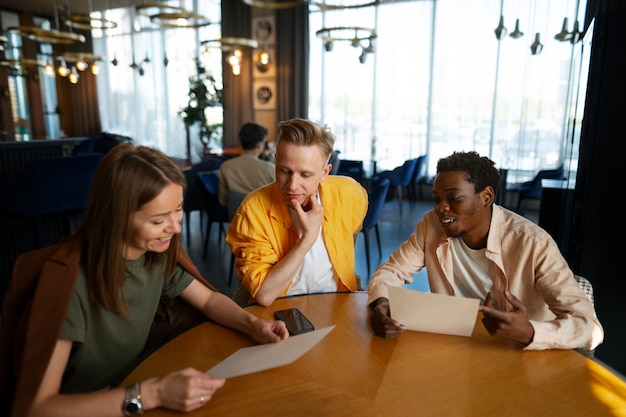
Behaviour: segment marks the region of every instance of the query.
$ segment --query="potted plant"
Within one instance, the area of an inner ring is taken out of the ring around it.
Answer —
[[[211,121],[207,116],[207,110],[214,108],[218,108],[223,109],[223,88],[218,85],[213,75],[204,68],[200,59],[196,57],[195,59],[196,73],[189,77],[188,103],[185,107],[178,111],[178,115],[182,118],[186,128],[187,136],[187,157],[191,162],[191,150],[190,127],[199,123],[199,137],[203,146],[203,157],[208,151],[212,145],[222,145],[222,117],[217,121],[213,117]]]

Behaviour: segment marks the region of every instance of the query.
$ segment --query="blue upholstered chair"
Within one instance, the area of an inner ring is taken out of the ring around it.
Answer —
[[[183,209],[185,214],[186,234],[186,240],[187,248],[190,249],[190,219],[192,212],[199,212],[200,218],[200,226],[203,227],[204,221],[203,219],[204,215],[209,216],[209,211],[212,203],[211,198],[207,193],[205,188],[198,175],[199,173],[217,170],[221,165],[221,159],[217,158],[210,158],[194,164],[190,169],[184,172],[187,184],[183,205]]]
[[[367,212],[363,224],[361,232],[363,233],[365,246],[368,277],[371,273],[369,235],[371,229],[374,229],[376,236],[379,258],[382,257],[382,254],[378,224],[379,219],[385,202],[386,196],[390,186],[390,180],[386,178],[383,178],[372,183],[371,187],[368,191],[368,197],[369,203]]]
[[[211,227],[213,223],[218,223],[219,227],[218,237],[224,236],[224,239],[226,234],[225,225],[229,223],[230,219],[228,215],[227,207],[220,204],[218,197],[219,183],[219,170],[215,170],[208,172],[200,172],[198,176],[206,191],[209,204],[207,208],[208,218],[207,231],[206,229],[203,255],[203,259],[206,259],[208,245],[208,241],[210,234]]]
[[[229,221],[230,222],[234,217],[240,204],[246,196],[247,194],[238,193],[232,192],[227,192],[226,197],[226,204]],[[235,257],[231,251],[231,257],[228,282],[229,288],[232,283],[233,271],[234,271]]]
[[[420,193],[419,194],[419,199],[423,200],[422,184],[426,183],[427,179],[427,153],[418,157],[417,161],[411,182],[408,187],[409,197],[412,203],[416,200],[416,194]]]
[[[31,161],[19,179],[14,183],[0,186],[0,193],[3,197],[0,201],[0,215],[8,217],[17,217],[33,221],[35,226],[35,247],[40,247],[55,243],[61,238],[71,233],[71,215],[80,214],[86,207],[93,180],[103,155],[98,153],[61,157],[37,159]],[[63,218],[65,225],[60,236],[44,236],[44,218],[48,216],[59,216]]]
[[[403,188],[408,188],[411,184],[413,180],[416,167],[418,162],[418,158],[414,158],[405,161],[402,165],[397,167],[390,171],[385,171],[379,174],[379,178],[388,178],[390,181],[390,188],[397,190],[400,216],[401,214],[402,216]]]
[[[538,172],[532,180],[521,183],[518,189],[518,200],[516,210],[519,214],[523,200],[534,199],[532,200],[537,200],[541,199],[542,189],[542,185],[541,183],[542,179],[555,179],[559,180],[563,179],[564,171],[564,166],[560,165],[558,168],[549,170],[542,170]]]

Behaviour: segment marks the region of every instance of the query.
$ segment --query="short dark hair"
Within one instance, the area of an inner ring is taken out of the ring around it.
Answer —
[[[268,133],[268,129],[256,123],[249,122],[244,124],[241,128],[239,132],[239,139],[243,149],[248,150],[254,149],[258,143],[264,141]]]
[[[439,159],[436,170],[437,174],[450,171],[459,171],[466,172],[468,181],[474,185],[475,192],[477,193],[483,190],[488,186],[492,187],[495,195],[499,192],[500,186],[500,174],[493,161],[486,157],[481,156],[475,151],[467,152],[455,152],[451,155],[447,157]]]

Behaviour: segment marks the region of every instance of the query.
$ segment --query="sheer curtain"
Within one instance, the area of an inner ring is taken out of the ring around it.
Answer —
[[[394,168],[407,159],[428,153],[428,172],[433,175],[437,160],[456,150],[475,150],[494,159],[498,166],[509,170],[509,179],[516,182],[532,176],[537,170],[553,168],[563,161],[565,153],[568,99],[568,90],[574,45],[569,42],[559,42],[553,38],[561,29],[564,17],[568,17],[570,31],[576,18],[577,6],[575,1],[565,0],[514,2],[495,0],[441,0],[437,1],[403,1],[385,2],[376,7],[343,11],[340,18],[335,11],[312,11],[310,15],[311,60],[309,112],[312,117],[330,125],[337,137],[337,146],[343,158],[376,161],[378,170]],[[377,31],[376,52],[368,56],[366,64],[360,64],[350,42],[337,42],[332,52],[324,52],[321,40],[314,35],[322,26],[340,26],[348,25],[374,27]],[[508,35],[499,42],[494,32],[502,13]],[[530,47],[538,32],[544,48],[539,55],[532,55]],[[524,35],[516,39],[508,36],[514,29],[516,18]],[[583,13],[579,11],[579,19],[582,27]]]
[[[98,88],[98,98],[103,131],[129,136],[137,143],[155,147],[174,157],[186,158],[186,129],[178,112],[188,102],[189,78],[195,74],[194,58],[201,56],[200,41],[219,38],[221,29],[218,23],[196,29],[166,28],[151,23],[148,17],[136,14],[134,8],[120,8],[107,11],[105,17],[118,23],[118,27],[94,34],[94,52],[107,57],[97,78]],[[197,2],[197,9],[191,1],[186,7],[208,17],[213,22],[221,22],[219,1]],[[221,82],[221,54],[217,52],[202,58],[206,68]],[[202,155],[203,148],[196,131],[192,129],[191,161],[198,161]]]

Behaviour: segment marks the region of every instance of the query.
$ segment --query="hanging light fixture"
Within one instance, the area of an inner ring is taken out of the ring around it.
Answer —
[[[69,81],[73,84],[77,84],[80,77],[77,70],[75,66],[73,66],[68,76]]]
[[[159,13],[150,16],[150,21],[163,27],[172,28],[200,28],[212,24],[208,17],[199,14],[186,11],[170,13]]]
[[[56,58],[61,62],[61,66],[58,67],[57,72],[60,76],[65,77],[72,74],[68,67],[67,63],[73,63],[72,72],[75,68],[79,71],[84,71],[91,67],[92,74],[97,75],[99,72],[99,68],[96,62],[105,60],[102,56],[85,52],[65,52]],[[94,71],[94,65],[96,68]]]
[[[10,59],[0,60],[0,66],[8,67],[12,72],[13,74],[22,75],[27,75],[28,73],[27,67],[46,67],[46,62],[41,61],[33,59],[23,58],[19,59]]]
[[[503,23],[503,17],[501,14],[500,18],[499,23],[495,30],[494,30],[496,37],[498,40],[502,40],[506,35],[507,34],[507,30]]]
[[[70,74],[70,70],[67,66],[65,59],[61,58],[60,60],[60,64],[57,68],[57,74],[61,77],[66,77]]]
[[[271,0],[243,0],[244,3],[250,6],[258,8],[269,9],[285,9],[303,6],[307,4],[307,0],[293,0],[289,1]]]
[[[248,49],[256,49],[258,46],[258,42],[254,39],[231,37],[223,37],[218,39],[202,41],[200,44],[206,48],[218,48],[225,52],[229,52],[226,59],[229,64],[234,75],[240,75],[241,67],[243,56],[243,50]]]
[[[85,36],[77,33],[61,31],[53,29],[45,29],[33,26],[18,26],[16,27],[11,27],[7,29],[7,33],[13,34],[32,40],[43,43],[58,44],[63,44],[84,43],[86,40]]]
[[[308,3],[318,7],[322,10],[336,10],[353,9],[369,7],[376,6],[382,3],[383,0],[362,0],[347,4],[345,3],[332,3],[325,1],[308,0]]]
[[[532,55],[539,55],[541,52],[543,48],[543,44],[541,44],[540,39],[540,33],[538,32],[537,31],[534,42],[532,43],[530,47]]]
[[[267,72],[269,67],[270,61],[270,56],[269,52],[265,46],[260,49],[262,50],[256,55],[255,60],[256,66],[259,71],[259,72],[263,73]]]
[[[525,34],[519,30],[519,19],[516,19],[515,27],[513,32],[511,32],[509,36],[514,39],[517,39],[523,36]]]
[[[322,28],[316,32],[316,36],[324,41],[324,49],[328,52],[332,51],[335,41],[346,41],[350,42],[351,46],[355,48],[361,48],[361,53],[358,60],[362,63],[366,63],[367,54],[375,52],[374,42],[377,37],[375,29],[355,26],[347,26],[345,27],[338,27]],[[364,40],[368,42],[367,46],[363,45]]]
[[[181,13],[187,11],[183,7],[173,6],[163,3],[145,3],[134,6],[136,13],[145,16],[149,17],[161,13]]]
[[[52,59],[48,59],[48,60],[46,63],[44,70],[45,74],[51,77],[55,75],[55,70],[54,65]]]
[[[555,39],[561,42],[564,42],[570,40],[572,36],[573,35],[569,33],[567,29],[568,23],[568,19],[566,16],[563,21],[563,23],[561,31],[554,36]]]
[[[578,20],[576,20],[573,27],[569,41],[573,44],[575,44],[579,42],[581,38],[582,34],[580,30],[579,29],[579,24]]]
[[[113,21],[103,18],[93,17],[89,15],[72,15],[64,22],[67,26],[72,28],[84,30],[98,30],[112,29],[117,27],[117,23]]]

